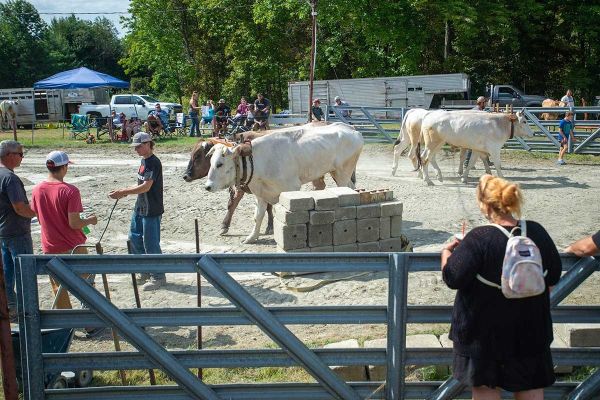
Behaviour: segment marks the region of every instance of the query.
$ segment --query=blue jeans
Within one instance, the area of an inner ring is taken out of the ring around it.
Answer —
[[[198,113],[196,112],[191,112],[189,113],[189,117],[191,120],[191,124],[189,134],[190,137],[196,136],[194,135],[200,136],[199,127],[199,120]]]
[[[132,247],[133,254],[162,254],[160,243],[160,227],[162,216],[144,217],[134,212],[131,221],[129,237]],[[165,273],[161,273],[159,274],[152,274],[150,275],[156,279],[165,279]]]
[[[0,239],[1,243],[1,248],[7,300],[10,309],[16,306],[15,277],[15,259],[20,254],[33,254],[33,248],[31,234],[29,233],[24,235],[8,238]]]

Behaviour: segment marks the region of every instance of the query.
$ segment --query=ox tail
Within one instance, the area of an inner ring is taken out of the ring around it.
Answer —
[[[421,157],[421,153],[420,149],[421,145],[420,141],[417,143],[416,150],[417,165],[416,169],[413,170],[413,172],[419,170],[422,166],[423,165]]]

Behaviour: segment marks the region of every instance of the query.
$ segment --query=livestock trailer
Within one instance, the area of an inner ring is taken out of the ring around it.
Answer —
[[[107,104],[109,99],[106,89],[55,89],[48,90],[44,89],[22,88],[10,88],[6,89],[0,89],[0,102],[4,100],[17,100],[18,104],[16,108],[17,116],[17,124],[28,125],[37,122],[48,122],[66,120],[70,120],[70,115],[77,112],[79,104],[85,103],[94,103]]]
[[[468,75],[461,73],[426,75],[387,77],[325,80],[314,81],[313,92],[313,97],[320,99],[322,104],[334,105],[334,97],[339,96],[351,106],[394,107],[411,107],[434,108],[438,106],[444,96],[457,95],[467,99],[470,89],[470,81]],[[289,82],[288,89],[289,108],[292,114],[307,114],[309,105],[309,82],[304,80],[299,82]]]

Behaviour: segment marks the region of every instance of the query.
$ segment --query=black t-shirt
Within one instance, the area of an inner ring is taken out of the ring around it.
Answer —
[[[31,219],[20,216],[15,212],[12,204],[21,202],[29,204],[23,183],[17,175],[9,169],[4,167],[0,167],[0,238],[11,238],[31,233]]]
[[[597,233],[592,236],[592,239],[597,248],[600,249],[600,231],[597,232]]]
[[[138,195],[135,207],[135,212],[141,216],[148,217],[158,216],[164,214],[163,197],[163,182],[162,165],[159,159],[154,154],[146,159],[142,159],[140,167],[138,171],[138,184],[141,184],[146,181],[152,180],[153,184],[148,192],[139,194]]]
[[[267,114],[269,113],[270,109],[270,102],[267,98],[263,97],[262,101],[258,99],[255,100],[254,105],[255,103],[255,108],[257,111],[261,111]]]
[[[544,270],[547,270],[545,292],[537,296],[519,299],[507,299],[498,288],[492,287],[481,282],[476,278],[477,273],[489,281],[499,284],[506,245],[508,239],[498,228],[488,225],[475,228],[469,232],[450,257],[443,271],[443,279],[450,288],[458,289],[453,309],[450,336],[454,344],[455,351],[466,356],[480,358],[507,359],[531,355],[536,355],[548,350],[553,337],[548,287],[556,284],[560,277],[562,268],[560,256],[552,239],[541,225],[532,221],[527,221],[527,235],[540,249]],[[504,227],[510,231],[513,227]]]
[[[225,117],[230,115],[231,111],[230,107],[227,104],[221,103],[216,107],[215,111],[215,115],[219,118],[225,118]]]

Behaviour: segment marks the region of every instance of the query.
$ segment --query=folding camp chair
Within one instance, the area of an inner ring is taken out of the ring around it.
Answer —
[[[174,131],[176,132],[177,136],[187,136],[187,126],[186,128],[187,123],[187,119],[185,114],[183,113],[177,113],[176,115],[176,119],[174,127]]]
[[[89,135],[90,125],[89,115],[75,114],[71,114],[71,128],[70,130],[72,139],[87,139],[88,135]]]

